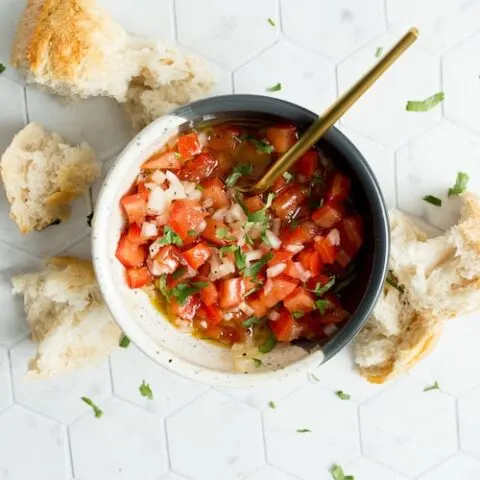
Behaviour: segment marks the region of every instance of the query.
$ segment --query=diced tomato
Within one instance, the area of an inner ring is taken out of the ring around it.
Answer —
[[[315,299],[313,294],[303,287],[297,287],[289,296],[285,298],[283,302],[286,308],[291,312],[297,311],[301,311],[305,313],[312,311],[314,308],[314,301]]]
[[[223,309],[227,309],[232,308],[240,304],[243,300],[245,292],[245,286],[242,278],[237,277],[237,278],[226,279],[221,281],[219,287],[220,307]]]
[[[202,147],[199,141],[198,133],[194,132],[190,132],[190,133],[179,136],[177,141],[177,145],[178,151],[182,158],[188,158],[198,154],[202,151]]]
[[[263,291],[264,297],[264,302],[266,307],[271,308],[277,303],[281,301],[289,295],[298,285],[298,281],[286,276],[282,274],[278,276],[269,280],[271,283],[271,289],[267,292],[265,292],[265,286]]]
[[[308,178],[312,177],[318,165],[318,161],[319,155],[317,149],[312,149],[308,151],[298,159],[294,166],[295,172]]]
[[[334,201],[338,202],[346,199],[350,192],[351,181],[348,177],[336,171],[333,175],[330,180],[325,199],[327,203]]]
[[[299,280],[303,279],[302,278],[302,276],[299,270],[293,261],[294,260],[286,260],[286,267],[282,274],[284,274],[290,277]]]
[[[346,268],[350,263],[352,259],[343,249],[340,249],[335,259],[338,264],[343,268]]]
[[[174,299],[171,300],[169,304],[170,309],[173,314],[185,320],[192,320],[195,316],[197,311],[201,305],[200,298],[196,295],[191,295],[185,300],[184,304],[181,304]]]
[[[167,245],[160,248],[156,256],[155,255],[155,260],[163,270],[167,273],[173,273],[178,267],[182,259],[182,255],[180,249],[174,245]]]
[[[125,267],[130,268],[134,268],[141,267],[144,263],[147,257],[147,250],[145,246],[131,243],[128,239],[127,234],[123,233],[118,243],[116,251],[116,257]]]
[[[190,161],[178,172],[178,176],[180,179],[197,183],[211,176],[213,172],[218,164],[218,162],[215,156],[212,152],[204,152],[199,155]]]
[[[363,244],[363,223],[362,218],[358,215],[345,217],[339,225],[340,239],[341,245],[345,251],[350,257],[354,256]]]
[[[280,263],[284,263],[288,260],[292,259],[295,253],[284,250],[278,250],[273,253],[273,255],[271,259],[268,263],[268,267],[271,267]]]
[[[208,142],[208,147],[216,151],[225,151],[231,153],[237,148],[240,143],[239,138],[241,134],[241,129],[234,125],[224,126],[214,127],[210,138]]]
[[[308,189],[297,184],[294,184],[287,187],[276,196],[272,203],[272,209],[276,215],[282,219],[287,219],[291,217],[303,203],[307,199],[308,193]]]
[[[138,268],[131,268],[126,270],[127,282],[129,287],[133,289],[142,287],[153,283],[153,277],[147,267],[142,267]]]
[[[129,226],[127,234],[127,238],[130,243],[137,245],[147,243],[148,239],[144,237],[142,237],[141,232],[141,226],[138,226],[140,225],[134,223]]]
[[[330,280],[330,276],[329,278],[328,276],[323,274],[320,274],[317,276],[309,279],[306,284],[308,289],[313,290],[318,286],[316,285],[322,286],[326,285]]]
[[[335,260],[337,253],[338,248],[330,243],[328,237],[316,237],[314,245],[316,250],[320,255],[321,260],[326,264],[333,264]]]
[[[181,168],[181,164],[178,153],[171,151],[168,152],[156,153],[151,156],[141,167],[143,170],[160,169],[164,169],[175,170]]]
[[[267,128],[266,137],[269,143],[273,145],[275,152],[279,153],[283,153],[290,149],[297,141],[297,130],[295,126],[290,124],[286,124]]]
[[[327,309],[333,309],[331,308],[340,309],[342,308],[342,303],[339,298],[336,294],[329,290],[330,291],[327,291],[323,297],[324,297],[324,299],[328,301]]]
[[[142,182],[137,184],[137,192],[135,193],[142,194],[146,194],[148,195],[150,191],[149,190],[146,186],[144,182]]]
[[[203,197],[212,199],[214,208],[217,209],[227,206],[230,204],[225,188],[224,184],[220,178],[216,177],[212,178],[205,179],[201,184],[203,188]]]
[[[317,233],[317,229],[316,225],[312,222],[307,220],[301,223],[292,229],[288,228],[284,230],[280,236],[282,243],[286,245],[297,244],[304,244],[312,241]]]
[[[320,316],[317,311],[313,311],[301,317],[297,321],[302,327],[302,333],[304,337],[311,338],[321,338],[326,337],[324,330],[324,326],[320,321]]]
[[[141,223],[145,218],[147,211],[148,193],[140,193],[124,196],[120,201],[121,204],[127,216],[129,223]]]
[[[313,212],[311,216],[312,220],[319,226],[323,228],[330,228],[334,225],[341,220],[344,214],[344,208],[337,204],[325,204]]]
[[[275,336],[278,341],[287,342],[299,338],[302,330],[301,326],[294,320],[290,312],[286,309],[282,309],[280,313],[280,317],[275,321],[269,320],[269,325]]]
[[[229,227],[225,223],[216,220],[209,216],[206,220],[207,227],[200,233],[201,237],[216,245],[223,246],[229,243],[228,239],[229,239],[231,235]],[[219,238],[217,235],[217,231],[224,231],[228,232],[227,236]]]
[[[218,330],[219,328],[216,338],[218,341],[228,346],[230,346],[235,343],[239,343],[243,341],[244,336],[242,331],[238,328],[233,327],[229,326],[217,326]]]
[[[223,318],[223,314],[221,309],[216,305],[215,304],[211,304],[209,305],[205,305],[206,319],[207,323],[208,321],[209,326],[213,326],[217,325],[221,322]]]
[[[334,324],[341,323],[349,317],[349,313],[341,308],[336,308],[326,312],[325,314],[320,317],[320,321],[323,325],[330,324]]]
[[[210,247],[205,243],[199,243],[191,248],[183,252],[183,258],[192,268],[196,270],[202,265],[211,257],[212,251]]]
[[[299,253],[298,258],[304,269],[310,272],[313,277],[317,276],[322,271],[323,263],[319,253],[313,248],[307,248]]]
[[[199,203],[194,200],[188,200],[183,199],[179,200],[175,200],[172,204],[168,224],[182,239],[187,244],[191,239],[188,234],[189,231],[197,231],[204,220],[206,214]]]
[[[200,296],[205,305],[210,306],[208,305],[216,304],[218,301],[218,292],[213,282],[208,282],[208,286],[202,288],[200,292]]]
[[[251,212],[255,212],[262,209],[265,205],[260,195],[254,195],[256,196],[249,197],[245,199],[244,200],[244,204],[248,211]]]
[[[260,274],[253,279],[250,277],[245,277],[243,278],[245,286],[245,292],[248,293],[248,292],[259,288],[259,284],[263,283],[265,279],[264,275]]]
[[[270,190],[271,192],[276,193],[277,193],[284,188],[287,184],[287,183],[284,177],[283,176],[279,176],[281,177],[278,177],[274,184],[272,186]]]
[[[265,297],[263,292],[255,292],[247,297],[246,302],[248,306],[254,310],[254,315],[257,317],[262,317],[266,315],[268,311],[268,307],[265,303]]]

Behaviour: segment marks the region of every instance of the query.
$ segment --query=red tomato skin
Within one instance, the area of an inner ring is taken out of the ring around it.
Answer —
[[[283,303],[287,310],[291,312],[297,311],[301,311],[307,313],[314,309],[314,302],[315,298],[313,294],[303,287],[297,287],[289,296],[284,299]]]
[[[312,220],[319,226],[322,228],[330,228],[341,220],[344,214],[344,210],[342,206],[336,204],[330,203],[332,204],[326,204],[319,208],[314,211],[311,216]]]
[[[360,215],[353,215],[355,216],[345,217],[339,225],[340,240],[341,245],[347,254],[351,257],[355,255],[363,244],[364,240],[363,227],[363,221]]]
[[[287,187],[276,196],[272,203],[271,207],[276,216],[282,219],[289,219],[305,201],[308,196],[308,189],[297,184],[295,184]]]
[[[271,192],[276,193],[280,192],[285,186],[286,188],[287,183],[284,177],[280,175],[270,189]]]
[[[211,217],[206,219],[207,226],[200,235],[203,238],[216,245],[221,246],[227,245],[230,242],[225,238],[217,238],[217,230],[221,229],[225,229],[230,232],[230,230],[225,223],[216,220]]]
[[[163,268],[168,270],[168,273],[173,273],[179,266],[181,262],[182,258],[181,250],[177,247],[173,245],[167,245],[160,248],[156,256],[155,257],[155,261]]]
[[[171,300],[169,304],[170,309],[173,314],[185,320],[191,321],[195,316],[197,311],[201,305],[201,301],[197,295],[193,295],[188,297],[183,305],[175,300]]]
[[[187,234],[191,230],[196,231],[204,220],[206,213],[198,202],[194,200],[175,200],[172,204],[168,224],[181,238],[185,243],[189,243],[193,239]]]
[[[315,149],[309,150],[303,155],[298,159],[294,166],[295,172],[306,177],[308,179],[312,177],[314,173],[318,166],[319,152]]]
[[[202,183],[203,190],[202,194],[204,198],[211,198],[213,202],[213,208],[217,209],[228,206],[230,203],[228,196],[225,190],[225,186],[221,179],[217,177],[205,179]]]
[[[335,259],[335,260],[342,268],[346,268],[350,263],[352,259],[352,257],[346,253],[346,251],[342,249],[340,249]]]
[[[251,212],[255,212],[261,210],[265,205],[260,195],[255,195],[244,199],[244,204],[248,211]]]
[[[292,229],[287,228],[281,233],[280,238],[283,244],[287,245],[296,244],[304,244],[312,241],[317,233],[317,226],[311,221],[308,220],[301,223]]]
[[[284,263],[286,263],[286,267],[282,274],[284,274],[294,279],[301,280],[302,276],[292,260],[288,260]]]
[[[271,259],[268,263],[268,267],[271,267],[280,263],[286,263],[287,261],[292,259],[295,253],[284,250],[278,250],[273,253],[273,257]]]
[[[313,277],[317,276],[321,271],[323,267],[323,263],[319,253],[312,248],[307,248],[300,252],[298,256],[298,259],[302,265],[304,269],[309,271]]]
[[[326,264],[333,264],[335,260],[337,254],[338,248],[330,243],[329,239],[326,237],[316,237],[314,245],[316,250],[320,255],[321,260]]]
[[[212,251],[210,247],[205,243],[200,243],[182,253],[184,259],[192,268],[196,270],[202,265],[211,257]]]
[[[141,232],[141,227],[137,224],[134,223],[129,226],[127,234],[127,238],[129,242],[135,245],[139,245],[144,244],[148,242],[148,238],[142,237]]]
[[[205,305],[208,306],[219,303],[218,302],[218,293],[217,288],[216,288],[214,283],[210,282],[208,282],[208,286],[204,287],[200,292],[200,296]]]
[[[297,130],[295,126],[290,124],[283,125],[279,125],[267,128],[266,137],[268,141],[274,148],[275,152],[280,153],[284,153],[296,143],[297,139]]]
[[[324,325],[329,324],[338,324],[349,318],[349,313],[344,310],[340,308],[336,309],[329,310],[323,315],[319,318],[320,323]]]
[[[147,161],[142,164],[141,169],[145,170],[162,169],[176,170],[180,168],[181,164],[179,156],[176,152],[170,151],[168,152],[156,153],[151,156]]]
[[[143,245],[138,245],[130,243],[127,238],[127,234],[123,233],[118,243],[116,251],[116,257],[125,267],[130,268],[136,268],[141,267],[144,263],[147,257],[147,248]]]
[[[239,305],[243,300],[245,292],[245,285],[243,279],[239,277],[220,281],[219,290],[220,303],[220,308],[225,309],[229,309]]]
[[[272,279],[271,280],[273,285],[271,290],[267,293],[263,292],[264,298],[264,303],[268,309],[270,308],[288,296],[298,285],[298,281],[295,280],[285,275],[282,274]]]
[[[241,129],[234,125],[224,126],[214,127],[212,130],[212,134],[208,142],[208,147],[215,151],[231,153],[238,147],[240,143],[239,138],[241,134]]]
[[[221,322],[223,318],[223,313],[221,309],[216,304],[212,304],[210,305],[205,305],[206,320],[209,326],[215,326],[221,323]]]
[[[330,279],[327,275],[321,274],[320,274],[315,277],[311,278],[307,281],[306,285],[308,289],[313,290],[317,287],[317,285],[323,286],[328,283]]]
[[[121,198],[120,202],[127,216],[129,223],[141,223],[145,218],[147,210],[148,193],[135,193],[137,194],[128,195]]]
[[[142,182],[137,184],[137,191],[136,193],[145,195],[146,193],[147,197],[150,191],[146,186],[144,182]]]
[[[299,324],[294,320],[290,312],[283,307],[280,312],[280,317],[275,321],[269,320],[269,325],[275,336],[278,341],[284,342],[288,342],[300,337],[301,329]]]
[[[257,317],[262,317],[266,315],[268,311],[268,307],[265,303],[265,297],[262,292],[255,292],[247,297],[246,301],[247,305],[251,307],[254,311],[254,315]]]
[[[350,192],[351,184],[350,178],[344,175],[339,172],[335,172],[330,179],[329,184],[325,197],[326,203],[333,202],[333,201],[337,202],[345,200],[348,196]]]
[[[127,269],[126,273],[127,281],[128,286],[132,289],[140,288],[149,285],[153,283],[153,277],[147,267],[142,267],[138,268],[133,268]]]
[[[197,183],[211,176],[218,164],[218,162],[215,156],[212,152],[204,152],[191,160],[178,172],[178,176],[180,179]]]
[[[194,132],[190,132],[190,133],[182,135],[178,138],[177,143],[178,152],[182,158],[188,158],[198,154],[202,151],[202,147],[199,141],[198,133]]]

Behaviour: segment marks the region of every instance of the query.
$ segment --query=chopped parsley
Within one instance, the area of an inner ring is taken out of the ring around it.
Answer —
[[[273,201],[274,195],[273,193],[269,193],[265,204],[263,208],[254,212],[246,211],[247,217],[247,223],[246,227],[252,224],[260,224],[262,228],[262,234],[266,230],[268,223],[269,217],[267,211],[271,206]]]
[[[234,253],[235,259],[235,263],[240,272],[241,271],[245,270],[246,266],[246,255],[240,247],[236,247]]]
[[[404,288],[403,286],[399,284],[397,279],[391,270],[389,270],[387,275],[386,282],[388,284],[399,291],[399,292],[403,294],[404,292]]]
[[[274,85],[270,87],[267,88],[267,91],[272,92],[276,92],[282,90],[283,86],[282,83],[279,82]]]
[[[328,282],[324,285],[323,286],[319,283],[318,282],[314,290],[311,290],[315,295],[320,296],[324,295],[335,283],[335,277],[331,277]]]
[[[178,302],[182,305],[184,305],[188,297],[197,293],[202,289],[208,286],[210,284],[207,282],[193,282],[189,284],[187,283],[182,283],[175,286],[175,287],[168,291],[167,298],[171,296],[175,297]]]
[[[253,361],[256,367],[258,367],[262,366],[263,363],[262,360],[261,360],[257,358],[252,358]]]
[[[346,393],[341,390],[335,392],[336,396],[342,400],[349,400],[351,397],[351,395]]]
[[[81,400],[92,408],[94,412],[95,417],[98,418],[102,417],[103,413],[103,412],[90,398],[86,397],[81,397]]]
[[[195,187],[195,189],[202,192],[203,190],[204,192],[204,187],[202,185],[198,184]]]
[[[86,221],[88,226],[90,227],[92,226],[91,224],[93,217],[94,213],[93,211],[91,212],[87,215],[87,219]]]
[[[289,172],[288,171],[283,173],[283,177],[287,183],[289,183],[294,180],[295,176]]]
[[[150,400],[153,400],[153,393],[149,384],[146,383],[144,379],[139,387],[140,394]]]
[[[256,147],[257,153],[264,153],[269,154],[273,152],[274,148],[268,141],[264,140],[259,140],[254,137],[250,135],[245,135],[240,138],[241,141],[250,141]]]
[[[271,409],[276,409],[276,405],[275,402],[271,401],[270,400],[268,404]]]
[[[191,237],[195,237],[199,235],[198,234],[195,230],[188,230],[187,233],[187,235]]]
[[[226,227],[219,227],[218,229],[217,227],[215,234],[218,239],[222,239],[231,240],[235,238],[233,237],[232,237],[228,228]]]
[[[256,317],[252,316],[243,321],[243,325],[245,328],[249,328],[255,325],[258,325],[264,322],[264,318],[262,317]]]
[[[187,269],[184,267],[179,267],[176,271],[172,273],[172,277],[175,281],[176,280],[180,278],[186,273]]]
[[[440,207],[442,206],[442,200],[432,195],[427,195],[423,197],[423,200],[435,206]]]
[[[171,244],[182,246],[183,242],[179,235],[174,232],[169,226],[165,226],[163,230],[163,234],[162,238],[159,239],[159,246],[163,246]]]
[[[425,387],[423,391],[426,392],[434,390],[438,390],[440,389],[439,385],[437,381],[435,381],[434,384],[429,386]]]
[[[380,58],[383,52],[383,48],[384,47],[380,46],[376,48],[375,55],[376,58]]]
[[[0,63],[0,74],[4,72],[6,69],[5,65],[4,65]]]
[[[305,314],[305,312],[303,311],[293,311],[292,314],[293,318],[296,319],[303,317]]]
[[[351,475],[345,475],[342,468],[338,465],[336,464],[331,467],[330,472],[333,480],[354,480],[354,477]]]
[[[167,300],[169,296],[169,292],[167,288],[167,278],[166,274],[164,274],[159,277],[155,282],[155,286]]]
[[[277,342],[275,335],[271,332],[270,331],[269,335],[263,343],[259,345],[258,349],[260,353],[268,353],[273,350]]]
[[[272,26],[275,27],[273,26],[277,26],[276,25],[275,21],[271,18],[267,18],[267,22]]]
[[[125,335],[123,335],[119,343],[119,347],[123,348],[127,348],[130,344],[130,339]]]
[[[464,192],[467,188],[468,183],[469,179],[469,175],[467,173],[463,172],[458,172],[457,174],[456,181],[453,187],[449,188],[448,193],[449,197],[453,195],[459,195]]]
[[[238,163],[233,169],[231,174],[227,178],[225,183],[228,188],[233,187],[236,183],[242,176],[246,176],[251,174],[254,167],[250,164],[242,163]]]
[[[422,101],[408,101],[406,105],[406,110],[414,112],[426,112],[430,110],[436,106],[444,100],[445,96],[444,92],[439,92]]]
[[[308,377],[311,381],[318,382],[321,380],[315,375],[316,374],[310,373],[308,376]]]
[[[324,299],[319,299],[314,302],[314,307],[319,311],[321,315],[324,315],[325,311],[331,308],[330,302],[328,300]]]
[[[273,252],[269,252],[256,262],[245,268],[243,272],[246,277],[250,277],[255,278],[257,277],[261,269],[273,258]]]
[[[301,428],[303,429],[298,429],[296,430],[298,434],[299,433],[311,433],[311,430],[306,428]]]

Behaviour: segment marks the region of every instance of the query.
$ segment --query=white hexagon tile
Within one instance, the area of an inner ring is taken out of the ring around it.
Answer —
[[[403,378],[384,385],[368,384],[354,370],[350,351],[344,350],[327,364],[284,381],[247,389],[214,388],[179,376],[155,364],[132,344],[126,349],[119,349],[102,365],[52,380],[32,380],[26,376],[27,365],[36,348],[30,341],[21,298],[11,296],[11,275],[40,268],[43,258],[54,254],[90,257],[90,229],[86,221],[91,209],[88,195],[74,202],[71,220],[42,232],[22,236],[8,216],[8,204],[3,191],[0,195],[0,459],[0,480],[309,480],[332,480],[330,469],[335,463],[356,480],[480,480],[480,352],[480,325],[477,313],[448,323],[435,351]],[[397,207],[443,229],[456,220],[460,203],[446,195],[459,169],[470,174],[470,188],[480,191],[480,63],[480,0],[246,0],[239,2],[216,0],[96,0],[133,34],[174,43],[183,51],[204,56],[218,82],[212,94],[255,93],[293,101],[319,114],[377,60],[377,51],[385,52],[408,27],[419,26],[420,39],[341,120],[339,126],[365,156],[377,176],[389,208]],[[27,121],[38,121],[74,142],[86,140],[94,147],[103,164],[102,179],[133,132],[120,106],[108,99],[67,102],[28,84],[8,63],[15,29],[26,0],[0,0],[0,63],[8,67],[0,76],[0,155]],[[425,114],[405,110],[407,100],[422,100],[439,91],[445,91],[445,102]],[[421,201],[427,193],[443,199],[442,210]],[[81,397],[90,397],[104,413],[99,419]],[[142,396],[138,388],[144,380],[152,388],[153,400]],[[101,179],[92,188],[93,198],[97,198]],[[267,91],[277,83],[282,83],[281,91]],[[336,393],[341,389],[350,399],[342,400]]]

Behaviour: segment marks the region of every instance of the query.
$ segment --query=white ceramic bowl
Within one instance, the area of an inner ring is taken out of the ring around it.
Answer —
[[[116,245],[125,223],[119,202],[121,198],[129,189],[139,171],[140,165],[155,151],[182,129],[188,129],[199,121],[204,122],[219,116],[208,112],[227,111],[229,103],[235,105],[237,110],[242,110],[249,103],[249,112],[255,111],[255,105],[259,105],[257,110],[266,113],[261,107],[262,101],[271,108],[272,99],[255,96],[228,96],[214,98],[195,103],[178,111],[174,114],[164,116],[147,127],[131,141],[119,156],[103,184],[95,210],[92,235],[93,263],[104,299],[116,322],[135,345],[159,364],[184,376],[211,384],[229,386],[249,386],[268,380],[283,378],[322,363],[324,355],[321,349],[315,348],[309,351],[294,345],[277,347],[264,357],[263,366],[246,374],[234,371],[230,350],[196,338],[175,328],[151,303],[146,294],[141,290],[131,290],[126,284],[123,267],[115,256]],[[373,294],[358,307],[360,321],[356,321],[354,330],[350,327],[348,335],[340,332],[341,339],[330,350],[329,357],[335,353],[353,337],[367,317],[378,294],[383,277],[372,285]],[[382,265],[386,269],[385,252]]]

